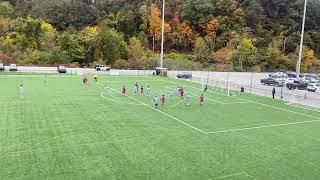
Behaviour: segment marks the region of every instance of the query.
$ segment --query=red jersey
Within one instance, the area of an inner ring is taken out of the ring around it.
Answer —
[[[184,89],[182,87],[180,90],[180,95],[183,96],[184,96]]]
[[[204,102],[204,96],[200,96],[200,102]]]
[[[161,99],[162,103],[166,102],[165,101],[165,99],[164,95]]]

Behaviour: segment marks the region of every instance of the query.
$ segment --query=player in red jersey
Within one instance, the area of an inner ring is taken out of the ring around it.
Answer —
[[[162,106],[164,106],[166,98],[165,99],[165,95],[164,94],[161,98]]]
[[[83,84],[86,88],[88,85],[88,79],[87,75],[84,75],[83,78]]]
[[[122,95],[125,96],[126,94],[126,89],[125,85],[123,85],[122,90]]]
[[[200,97],[200,105],[201,107],[204,103],[204,98],[203,93]]]
[[[181,99],[184,99],[184,90],[181,86],[180,93]]]

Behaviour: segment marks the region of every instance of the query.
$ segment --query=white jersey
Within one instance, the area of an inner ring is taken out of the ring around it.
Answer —
[[[24,90],[23,86],[20,86],[19,91],[19,93],[21,97],[24,96]]]
[[[48,77],[45,75],[44,79],[44,83],[47,84]]]
[[[105,86],[104,91],[104,92],[106,96],[109,92],[109,87],[107,86]]]
[[[154,100],[154,104],[158,104],[158,97],[155,97]]]

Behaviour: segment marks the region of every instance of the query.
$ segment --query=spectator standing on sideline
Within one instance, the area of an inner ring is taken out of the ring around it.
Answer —
[[[276,94],[275,86],[272,91],[272,96],[274,100],[275,98],[275,92]]]

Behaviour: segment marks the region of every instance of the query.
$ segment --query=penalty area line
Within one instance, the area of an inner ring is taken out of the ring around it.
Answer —
[[[125,96],[136,101],[142,104],[147,107],[148,107],[153,110],[155,110],[160,113],[164,115],[181,123],[197,131],[202,133],[203,134],[207,134],[207,133],[187,123],[175,117],[164,112],[160,110],[156,109],[153,107],[137,99],[130,96]],[[109,88],[113,91],[117,92],[121,94],[121,92],[117,91],[112,88]],[[102,86],[104,85],[102,84],[97,82],[97,84],[101,85]]]
[[[208,93],[220,95],[232,98],[237,99],[241,101],[245,101],[251,103],[257,104],[263,106],[272,108],[277,109],[283,111],[289,112],[295,114],[297,114],[303,116],[310,117],[315,119],[319,119],[320,121],[320,117],[318,117],[311,115],[299,112],[292,110],[271,105],[262,103],[247,99],[237,97],[229,96],[225,94],[219,93],[217,92],[207,91]],[[173,84],[179,84],[177,83],[161,79],[158,80],[161,81]],[[198,89],[192,86],[186,85],[184,83],[184,86],[190,87],[194,89]],[[152,79],[157,79],[153,77],[148,77]]]
[[[303,124],[318,122],[320,122],[320,120],[311,120],[309,121],[304,121],[288,123],[278,124],[271,125],[267,125],[252,127],[241,128],[225,130],[209,132],[206,133],[208,134],[219,134],[233,132],[243,131],[259,129],[268,128],[284,126],[294,125]]]
[[[231,174],[227,175],[214,178],[212,179],[214,180],[218,180],[232,177],[243,175],[247,176],[247,175],[243,173],[245,172],[238,172],[240,173]]]

